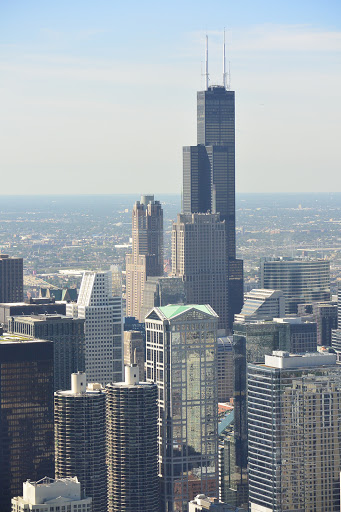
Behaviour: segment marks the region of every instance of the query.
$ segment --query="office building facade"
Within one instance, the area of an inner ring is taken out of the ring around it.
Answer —
[[[165,306],[171,304],[185,304],[186,302],[185,284],[181,277],[167,277],[148,277],[144,285],[143,304],[141,308],[141,315],[144,321],[145,316],[149,313],[149,311],[155,307]]]
[[[217,342],[217,361],[218,383],[218,402],[229,402],[232,397],[233,399],[234,389],[234,364],[233,339],[232,337],[218,337]]]
[[[235,510],[238,507],[245,507],[241,510],[247,509],[248,497],[247,442],[247,386],[246,341],[245,337],[235,334],[232,338],[232,343],[234,374],[234,381],[233,402],[234,406],[233,415],[233,427],[227,431],[225,429],[219,432],[219,497],[221,501],[225,502]]]
[[[100,384],[86,384],[86,373],[79,372],[71,375],[71,389],[66,391],[56,391],[55,396],[55,478],[62,479],[77,476],[87,497],[91,497],[93,502],[93,510],[97,512],[107,512],[107,480],[106,457],[106,394]]]
[[[168,512],[187,510],[188,501],[194,498],[199,492],[212,496],[218,496],[218,449],[217,416],[218,412],[217,365],[217,315],[209,305],[173,305],[153,309],[146,318],[146,363],[147,381],[156,383],[158,387],[158,470],[161,481],[161,511]]]
[[[81,490],[81,484],[76,477],[60,479],[56,479],[45,477],[40,480],[35,482],[29,480],[23,483],[23,495],[12,498],[12,507],[11,512],[94,512],[92,506],[92,499],[83,496]]]
[[[108,382],[122,381],[123,361],[123,334],[122,311],[122,300],[120,296],[112,296],[111,271],[99,272],[85,271],[83,277],[77,303],[67,304],[66,309],[68,316],[85,319],[85,368],[89,382],[98,382],[105,386]]]
[[[23,299],[23,259],[21,258],[9,257],[8,255],[0,254],[0,303],[6,303],[21,302]]]
[[[263,258],[260,264],[260,274],[261,288],[275,289],[283,291],[286,301],[285,314],[296,314],[298,311],[298,305],[307,302],[326,302],[330,301],[330,261],[324,260],[281,258]]]
[[[305,316],[309,318],[317,324],[317,344],[321,346],[331,346],[332,342],[332,331],[338,328],[338,307],[336,302],[329,302],[317,303],[300,304],[298,306],[298,316]]]
[[[228,301],[228,285],[225,224],[220,219],[219,214],[208,214],[196,213],[194,214],[178,214],[177,223],[173,223],[172,232],[172,276],[181,277],[184,283],[187,304],[210,304],[219,317],[219,328],[229,330]]]
[[[246,337],[246,346],[247,362],[251,363],[258,362],[264,362],[265,355],[269,355],[274,351],[281,350],[296,354],[310,352],[316,352],[317,348],[317,327],[315,322],[302,322],[302,318],[289,318],[274,319],[273,321],[261,321],[238,323],[234,323],[234,333]]]
[[[0,339],[0,451],[1,455],[0,464],[0,511],[5,512],[11,511],[11,498],[20,494],[22,490],[22,483],[28,479],[37,480],[48,474],[54,474],[53,403],[53,343],[49,341],[35,340],[16,335],[4,334]]]
[[[197,92],[197,146],[187,146],[183,148],[183,210],[184,214],[195,213],[219,213],[225,228],[225,246],[227,262],[228,290],[228,309],[229,327],[232,327],[234,315],[240,313],[243,302],[243,261],[236,258],[235,222],[235,91],[226,90],[226,86],[207,86],[207,90]]]
[[[125,382],[109,384],[106,388],[107,400],[107,450],[108,472],[108,512],[159,512],[159,485],[157,459],[158,454],[157,431],[158,408],[157,403],[157,388],[156,384],[139,381],[139,370],[136,363],[125,367]]]
[[[163,258],[163,211],[159,201],[155,201],[153,195],[141,196],[141,201],[137,201],[133,207],[132,220],[132,253],[126,256],[126,312],[127,316],[134,316],[140,321],[144,320],[141,309],[143,305],[143,298],[145,283],[148,276],[162,276],[164,263]]]
[[[54,355],[54,391],[69,389],[71,373],[85,370],[84,346],[84,324],[85,320],[79,318],[75,319],[66,316],[51,314],[9,317],[8,331],[15,334],[22,334],[33,338],[53,341]]]
[[[341,417],[341,371],[336,362],[335,354],[326,353],[322,354],[290,355],[285,352],[274,352],[272,356],[266,356],[264,364],[249,364],[248,369],[248,446],[249,468],[249,500],[252,512],[310,511],[314,510],[335,512],[340,510],[339,470],[340,466],[341,436],[339,425]]]

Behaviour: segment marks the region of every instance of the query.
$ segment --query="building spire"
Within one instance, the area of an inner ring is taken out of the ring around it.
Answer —
[[[208,90],[209,82],[208,65],[208,35],[206,35],[206,41],[205,58],[205,90]]]
[[[226,77],[226,59],[225,42],[225,29],[224,27],[223,44],[223,85],[226,91],[227,88]]]

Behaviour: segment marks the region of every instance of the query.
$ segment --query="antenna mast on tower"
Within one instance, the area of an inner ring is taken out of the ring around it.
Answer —
[[[208,65],[208,37],[206,34],[206,41],[205,58],[205,90],[208,90],[209,82]]]
[[[225,45],[225,27],[224,29],[223,46],[223,85],[226,91],[227,88],[226,77],[226,62]]]

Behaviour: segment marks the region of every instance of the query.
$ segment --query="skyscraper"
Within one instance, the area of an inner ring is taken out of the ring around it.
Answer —
[[[262,258],[260,264],[260,274],[261,288],[269,288],[283,291],[286,300],[285,309],[285,314],[296,314],[298,310],[298,304],[315,301],[319,302],[326,301],[330,301],[330,261],[326,260],[316,260],[305,258],[300,259],[286,258]]]
[[[312,303],[302,304],[298,305],[298,315],[303,317],[306,316],[310,316],[317,325],[317,344],[321,346],[332,346],[332,330],[338,328],[338,305],[334,302],[325,302],[321,303],[317,302]]]
[[[125,367],[125,382],[108,384],[106,388],[107,398],[107,450],[108,472],[108,512],[159,512],[159,485],[157,461],[158,446],[157,441],[157,423],[158,413],[156,384],[139,381],[139,370],[136,364]]]
[[[144,287],[147,277],[152,276],[163,276],[163,211],[159,201],[155,201],[153,195],[143,195],[140,200],[136,202],[133,208],[132,219],[132,253],[126,256],[126,315],[136,317],[139,321],[143,321],[141,310],[143,303],[143,297]]]
[[[204,493],[209,496],[218,496],[218,428],[217,352],[217,315],[209,305],[173,305],[155,308],[146,317],[146,338],[147,357],[146,361],[147,381],[156,383],[158,387],[158,424],[159,474],[161,478],[161,511],[168,512],[187,510],[187,503],[199,493]]]
[[[76,372],[85,370],[84,349],[84,319],[70,317],[54,314],[40,314],[42,315],[20,316],[9,317],[8,325],[8,331],[17,334],[23,334],[33,338],[53,341],[54,355],[54,391],[68,389],[70,385],[70,374]]]
[[[219,329],[229,329],[228,306],[228,290],[226,244],[226,237],[225,224],[220,219],[219,214],[208,214],[197,213],[193,214],[179,214],[177,222],[173,223],[172,232],[172,275],[181,277],[184,282],[186,302],[190,304],[210,304],[219,317]]]
[[[232,337],[218,337],[217,354],[217,363],[218,385],[218,402],[229,402],[234,394],[234,355]]]
[[[233,429],[227,436],[223,435],[219,449],[220,469],[220,487],[219,491],[221,500],[234,507],[238,507],[242,505],[246,505],[248,501],[247,447],[247,404],[246,400],[247,390],[246,361],[246,342],[245,337],[237,335],[233,335],[232,339],[234,386],[233,397],[234,407],[233,416],[234,414]]]
[[[123,351],[122,302],[120,296],[112,297],[111,271],[99,272],[85,271],[83,277],[77,303],[66,304],[67,315],[77,318],[85,318],[85,368],[89,382],[98,382],[105,386],[108,382],[122,381],[123,359]]]
[[[145,316],[149,313],[149,311],[155,307],[164,306],[171,304],[182,304],[186,303],[185,284],[181,277],[172,277],[164,276],[162,277],[148,277],[145,283],[143,297],[143,305],[141,308],[141,315],[144,321]]]
[[[248,437],[249,475],[249,499],[252,512],[316,511],[335,512],[340,510],[340,489],[339,478],[341,446],[341,433],[339,428],[341,417],[341,369],[336,363],[336,354],[318,353],[302,355],[290,355],[285,352],[274,352],[272,356],[265,356],[265,364],[249,364],[248,369]]]
[[[54,474],[53,402],[53,343],[49,341],[35,340],[16,335],[6,334],[0,337],[0,497],[0,512],[9,512],[11,508],[11,498],[20,494],[22,490],[22,483],[28,479],[38,480],[48,474]]]
[[[93,499],[93,510],[97,512],[107,512],[107,481],[106,458],[106,394],[100,384],[92,384],[86,385],[86,373],[79,372],[71,375],[71,390],[55,392],[55,478],[66,478],[77,476],[86,495]]]
[[[208,86],[208,71],[206,67],[206,90],[197,93],[197,146],[187,146],[183,148],[183,210],[184,214],[193,213],[219,213],[221,220],[225,222],[228,289],[227,315],[231,329],[234,315],[240,312],[243,302],[243,267],[242,260],[236,259],[235,224],[235,92],[226,89],[226,76],[224,70],[224,86]]]
[[[0,254],[0,303],[19,302],[23,300],[23,259],[19,258],[9,257],[8,255]]]

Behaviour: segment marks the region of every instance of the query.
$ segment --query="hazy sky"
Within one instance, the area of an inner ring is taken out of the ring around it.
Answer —
[[[196,145],[196,91],[203,88],[202,68],[206,32],[209,37],[209,68],[212,85],[222,81],[222,30],[226,26],[227,52],[231,65],[232,89],[236,90],[236,164],[237,192],[341,191],[341,0],[204,0],[134,1],[104,0],[72,0],[36,1],[0,0],[0,194],[29,193],[111,193],[180,192],[182,180],[182,145]]]

